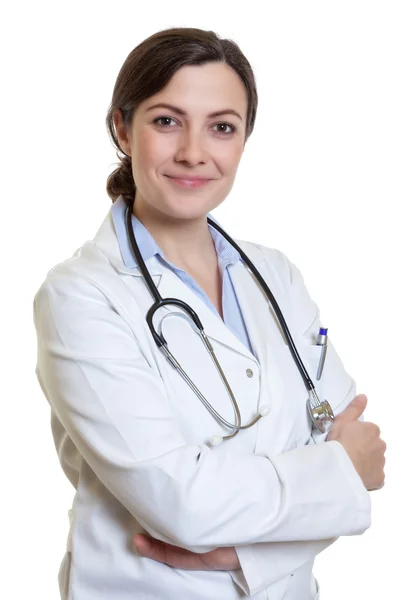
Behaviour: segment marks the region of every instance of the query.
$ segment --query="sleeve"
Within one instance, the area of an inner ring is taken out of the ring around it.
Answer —
[[[326,539],[265,543],[236,547],[241,568],[231,573],[232,578],[245,594],[252,596],[291,573],[334,543],[339,537],[332,537]],[[319,330],[322,325],[319,315],[319,309],[310,297],[301,274],[295,265],[289,262],[291,290],[291,300],[293,311],[293,320],[299,323],[299,330],[311,345],[315,343]],[[347,374],[342,363],[329,338],[329,342],[326,360],[323,373],[324,387],[329,393],[329,400],[336,415],[343,411],[356,395],[355,381]],[[348,479],[361,503],[366,503],[368,510],[369,502],[369,495],[346,452],[338,441],[335,450],[344,474]],[[325,442],[330,429],[329,423],[324,434],[313,429],[310,439],[303,444],[313,445]],[[336,381],[346,382],[338,391]],[[359,420],[363,421],[363,414]]]
[[[34,303],[34,318],[38,339],[38,359],[36,371],[41,386],[52,408],[83,457],[109,491],[119,500],[153,537],[198,553],[206,552],[218,547],[235,546],[266,542],[318,539],[361,533],[371,525],[368,502],[349,478],[349,466],[338,460],[338,441],[300,448],[279,456],[239,456],[218,454],[207,445],[187,445],[174,418],[160,374],[149,365],[140,348],[139,341],[124,320],[95,284],[72,277],[70,283],[56,276],[45,281],[36,295]],[[326,486],[318,486],[318,478],[331,478],[328,494]],[[314,519],[315,510],[324,512],[324,519]]]

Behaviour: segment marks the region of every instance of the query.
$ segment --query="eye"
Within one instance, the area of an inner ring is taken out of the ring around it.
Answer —
[[[159,124],[161,127],[165,128],[169,128],[169,124],[162,124],[161,121],[173,121],[175,122],[173,118],[165,116],[162,116],[155,119],[154,119],[153,123]],[[160,121],[160,123],[158,123],[156,122]]]
[[[219,130],[218,133],[222,133],[226,135],[228,135],[235,132],[236,131],[236,127],[228,123],[224,122],[214,125],[214,127],[226,127],[230,128],[230,131],[227,131]]]

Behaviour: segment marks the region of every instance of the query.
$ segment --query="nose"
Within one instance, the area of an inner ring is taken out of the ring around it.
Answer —
[[[202,133],[189,130],[183,131],[181,136],[179,138],[178,148],[176,152],[175,159],[178,162],[184,162],[190,165],[195,165],[207,162],[207,151],[205,145],[206,142]]]

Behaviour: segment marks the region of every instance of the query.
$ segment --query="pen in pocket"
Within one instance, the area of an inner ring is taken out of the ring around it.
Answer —
[[[328,328],[320,328],[316,343],[316,345],[321,346],[321,352],[316,380],[320,380],[323,370],[326,356],[327,348],[327,336]]]

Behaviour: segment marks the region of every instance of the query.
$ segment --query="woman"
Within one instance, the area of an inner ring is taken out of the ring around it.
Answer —
[[[330,343],[317,389],[320,398],[328,398],[337,418],[328,434],[314,430],[306,407],[307,393],[271,306],[238,252],[206,217],[230,192],[247,139],[253,131],[258,101],[252,68],[236,44],[203,30],[179,28],[156,33],[131,51],[119,73],[106,120],[122,163],[108,179],[107,191],[114,203],[93,241],[86,242],[71,259],[52,268],[35,297],[34,313],[39,343],[37,376],[52,409],[53,434],[63,470],[76,489],[67,549],[59,575],[62,599],[227,599],[243,597],[296,600],[318,598],[318,586],[311,572],[315,556],[340,536],[360,534],[370,526],[370,490],[382,486],[385,446],[375,425],[361,421],[367,398],[355,395],[355,387]],[[300,355],[314,381],[322,349],[315,343],[320,325],[318,310],[305,289],[300,273],[281,252],[257,244],[239,242],[276,297]],[[161,307],[154,315],[154,329],[165,336],[170,350],[211,405],[228,423],[255,424],[239,431],[225,426],[208,409],[158,346],[145,318],[157,292],[164,298],[176,298],[189,304],[199,317],[240,409],[240,420],[214,363],[180,305]],[[134,248],[134,238],[156,289],[151,291]]]

